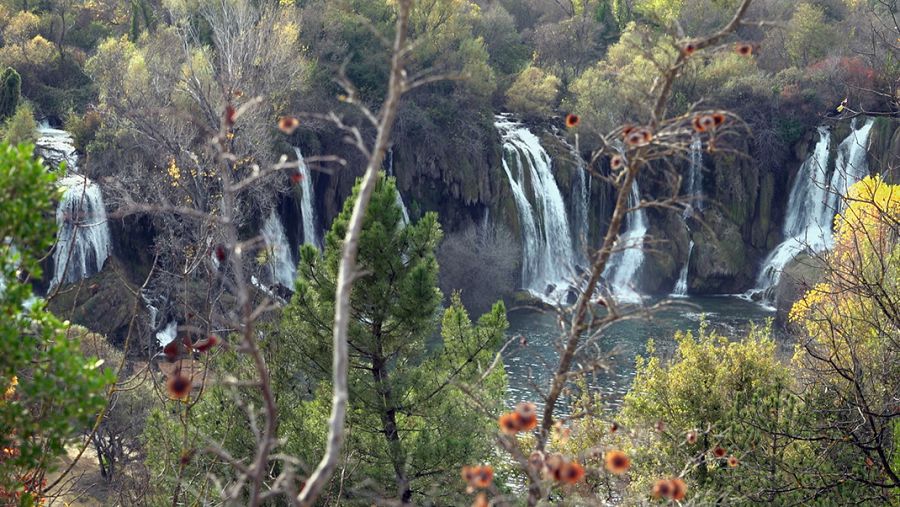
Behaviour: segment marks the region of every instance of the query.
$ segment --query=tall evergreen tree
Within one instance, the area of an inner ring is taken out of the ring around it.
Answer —
[[[17,71],[8,66],[0,76],[0,121],[10,117],[14,114],[19,103],[21,92],[21,78]]]
[[[442,235],[435,213],[427,213],[416,223],[403,226],[393,178],[380,180],[366,215],[359,251],[360,278],[354,283],[349,343],[351,354],[349,432],[347,469],[357,470],[354,475],[384,489],[372,493],[410,502],[415,494],[449,494],[463,490],[457,474],[461,465],[485,458],[490,454],[489,430],[493,421],[481,415],[458,387],[463,384],[477,390],[487,404],[501,401],[506,383],[502,367],[481,378],[503,339],[507,323],[502,301],[473,325],[456,294],[443,315],[439,337],[435,335],[442,296],[437,286],[438,267],[434,253]],[[302,428],[321,428],[327,413],[331,359],[331,324],[333,320],[335,283],[342,243],[355,198],[355,191],[327,235],[323,258],[311,245],[303,248],[295,297],[284,313],[283,322],[270,350],[284,414],[281,432],[285,435],[311,434]],[[296,388],[300,377],[312,382],[315,399],[302,401],[304,390]],[[293,444],[302,447],[323,445],[324,440]]]

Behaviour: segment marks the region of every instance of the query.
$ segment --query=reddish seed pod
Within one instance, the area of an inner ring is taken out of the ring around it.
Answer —
[[[191,380],[187,377],[178,372],[168,379],[166,386],[169,394],[171,398],[181,400],[186,399],[191,390],[192,386]]]
[[[577,127],[580,123],[580,117],[575,114],[570,113],[566,115],[565,123],[567,128],[573,128]]]
[[[236,110],[231,104],[227,104],[225,108],[224,117],[226,125],[231,126],[235,124],[236,118]]]
[[[299,126],[300,122],[297,118],[289,116],[282,116],[278,122],[278,127],[280,131],[287,135],[291,135]]]

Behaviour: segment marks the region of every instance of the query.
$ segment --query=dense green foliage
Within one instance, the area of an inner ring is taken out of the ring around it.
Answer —
[[[0,121],[1,121],[13,115],[19,103],[21,92],[21,77],[13,68],[7,67],[0,76]]]
[[[480,376],[501,343],[506,326],[505,310],[501,302],[473,325],[456,295],[438,323],[442,296],[437,287],[437,266],[434,251],[442,235],[435,214],[427,213],[417,222],[403,226],[392,179],[380,180],[367,213],[360,245],[359,266],[366,275],[357,280],[352,295],[350,402],[351,447],[358,454],[349,460],[356,472],[346,479],[352,484],[364,478],[372,479],[377,494],[409,500],[414,495],[441,496],[462,490],[457,478],[459,466],[490,455],[487,431],[492,421],[479,414],[457,385],[461,384],[477,390],[480,401],[489,405],[502,399],[505,384],[501,367],[481,382]],[[354,199],[348,199],[327,237],[323,258],[309,244],[303,248],[296,294],[272,340],[272,363],[283,388],[282,405],[288,414],[282,427],[290,435],[315,435],[314,428],[325,427],[330,391],[321,386],[330,379],[331,352],[330,341],[336,268]],[[293,449],[313,458],[323,442],[312,441]],[[441,338],[433,337],[434,330],[439,327]]]
[[[44,474],[59,465],[56,460],[105,403],[104,388],[111,379],[99,369],[100,362],[81,355],[78,342],[67,338],[64,324],[44,309],[44,303],[33,298],[30,284],[18,280],[24,273],[40,276],[39,259],[50,245],[55,231],[54,223],[47,217],[53,206],[55,176],[45,170],[41,163],[33,159],[31,145],[12,146],[0,144],[0,251],[0,312],[5,316],[0,322],[0,391],[5,393],[0,401],[0,443],[4,456],[0,463],[0,496],[7,502],[20,495],[27,497],[30,491],[40,491]]]

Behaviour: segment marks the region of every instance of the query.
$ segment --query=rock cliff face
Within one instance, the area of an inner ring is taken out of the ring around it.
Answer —
[[[730,147],[734,150],[702,153],[702,207],[685,219],[680,211],[648,210],[648,249],[634,284],[644,294],[671,294],[686,262],[688,294],[735,294],[753,287],[762,259],[780,242],[790,189],[799,168],[817,139],[814,127],[789,149],[776,150],[781,154],[774,158],[758,140],[748,138]],[[443,228],[450,233],[488,220],[505,226],[518,241],[523,237],[520,213],[502,163],[502,142],[491,115],[487,115],[462,137],[422,142],[415,131],[399,130],[388,161],[413,220],[426,211],[438,211]],[[101,307],[109,301],[123,300],[127,295],[109,292],[123,280],[132,285],[141,283],[152,261],[153,232],[150,220],[132,219],[111,223],[114,263],[88,282],[96,287],[55,303],[65,316],[74,307],[73,320],[121,341],[127,331],[127,322]],[[586,201],[579,180],[583,161],[576,156],[572,147],[549,125],[529,125],[552,160],[552,174],[565,203],[576,259],[590,246],[597,247],[605,233],[613,199],[612,187],[596,178],[586,186]],[[305,155],[336,154],[347,158],[347,166],[328,173],[312,171],[318,227],[327,230],[363,168],[363,161],[334,131],[300,133],[298,143]],[[873,125],[868,152],[869,171],[881,173],[892,183],[900,180],[900,121],[880,117]],[[815,266],[794,262],[784,271],[797,276],[786,276],[776,291],[781,318],[803,291],[799,288],[816,278]],[[294,191],[282,197],[279,212],[291,245],[299,245],[302,235],[299,198]],[[643,199],[670,194],[669,182],[649,172],[639,179]],[[850,129],[848,121],[831,125],[835,140],[844,137]],[[527,175],[524,184],[526,191],[534,192]],[[586,203],[586,209],[578,211],[576,201]],[[92,322],[102,315],[104,322]]]

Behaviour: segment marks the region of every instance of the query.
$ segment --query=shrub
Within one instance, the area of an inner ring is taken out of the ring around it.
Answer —
[[[561,82],[557,77],[534,66],[529,66],[520,73],[507,92],[507,108],[528,118],[548,117],[555,106]]]
[[[32,143],[36,138],[36,133],[37,125],[35,121],[33,109],[29,103],[23,101],[16,109],[14,114],[4,125],[2,138],[4,142],[11,144]]]
[[[13,68],[7,67],[5,71],[0,76],[0,120],[10,117],[15,113],[20,99],[21,91],[21,77]]]

